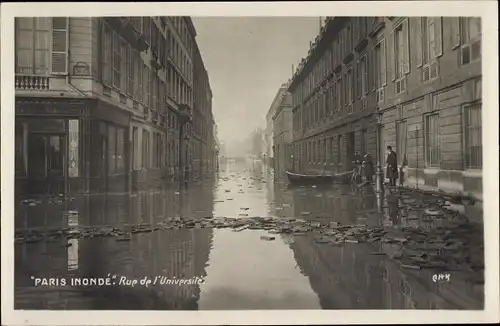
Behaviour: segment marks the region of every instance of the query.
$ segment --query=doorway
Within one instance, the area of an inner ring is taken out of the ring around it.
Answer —
[[[49,134],[33,133],[28,135],[28,148],[29,158],[28,163],[29,191],[35,193],[42,193],[52,195],[65,194],[65,184],[66,168],[65,170],[66,155],[65,151],[66,147],[66,136],[63,134]]]

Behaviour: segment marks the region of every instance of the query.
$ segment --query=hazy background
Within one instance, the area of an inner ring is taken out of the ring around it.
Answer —
[[[319,32],[319,17],[192,17],[197,33],[197,42],[209,75],[213,96],[213,110],[219,130],[219,139],[225,143],[229,153],[241,147],[252,131],[259,127],[265,128],[265,116],[281,84],[292,77],[292,65],[296,68],[301,59],[307,55],[309,44]]]

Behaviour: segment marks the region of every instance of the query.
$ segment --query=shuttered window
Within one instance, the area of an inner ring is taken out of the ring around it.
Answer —
[[[482,168],[482,129],[481,104],[474,104],[476,105],[467,106],[464,111],[465,140],[466,168],[474,169],[478,169]]]
[[[52,17],[52,41],[51,64],[51,70],[52,74],[67,74],[68,72],[67,62],[68,48],[68,17]]]
[[[50,43],[50,18],[41,17],[39,18],[15,18],[16,36],[15,35],[16,45],[15,43],[16,50],[16,63],[15,70],[17,74],[41,75],[49,75],[49,65],[50,59],[49,55]]]

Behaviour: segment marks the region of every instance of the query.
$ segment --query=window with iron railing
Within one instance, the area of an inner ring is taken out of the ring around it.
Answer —
[[[471,169],[480,169],[483,167],[482,160],[482,130],[481,103],[469,105],[464,108],[465,145],[466,168]]]

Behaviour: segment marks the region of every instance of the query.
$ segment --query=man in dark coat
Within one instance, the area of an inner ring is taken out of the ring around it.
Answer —
[[[386,178],[388,178],[391,186],[396,186],[396,179],[398,178],[398,174],[397,157],[395,152],[393,151],[391,146],[387,146],[388,155],[386,161],[387,168],[386,173]]]

